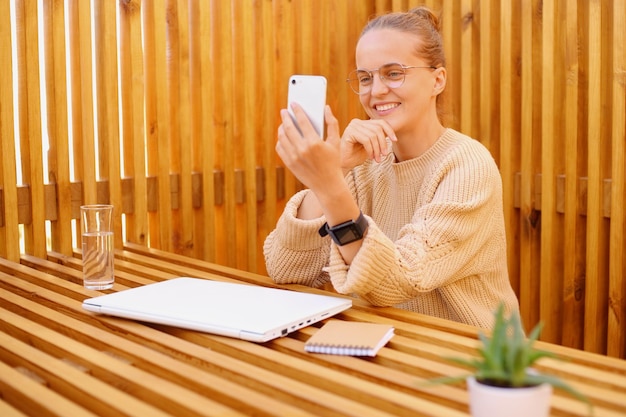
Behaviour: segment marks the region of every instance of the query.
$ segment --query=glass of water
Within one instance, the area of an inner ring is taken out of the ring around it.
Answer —
[[[113,235],[112,219],[113,205],[95,204],[97,205],[84,205],[80,207],[81,214],[82,240],[83,278],[85,288],[95,290],[102,290],[112,288],[114,281],[114,258]]]

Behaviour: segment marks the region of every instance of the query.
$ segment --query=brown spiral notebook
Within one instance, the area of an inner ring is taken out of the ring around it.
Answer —
[[[360,322],[354,322],[335,320],[330,320],[305,342],[305,351],[313,353],[319,353],[339,355],[360,356],[375,356],[378,352],[394,335],[394,330],[393,326],[385,324]]]

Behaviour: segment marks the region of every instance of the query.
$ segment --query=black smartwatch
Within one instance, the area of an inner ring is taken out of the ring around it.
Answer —
[[[365,232],[368,226],[368,222],[367,221],[361,212],[356,221],[350,220],[330,228],[326,222],[319,230],[319,234],[323,237],[329,234],[333,240],[337,245],[342,246],[355,241],[362,239]]]

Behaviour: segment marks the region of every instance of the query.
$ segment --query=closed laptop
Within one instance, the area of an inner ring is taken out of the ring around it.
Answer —
[[[334,315],[351,307],[353,302],[348,298],[323,295],[250,285],[186,277],[180,277],[163,281],[84,300],[83,308],[90,311],[134,320],[167,325],[257,342],[266,342]]]

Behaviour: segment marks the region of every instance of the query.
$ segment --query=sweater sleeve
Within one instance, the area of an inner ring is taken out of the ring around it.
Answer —
[[[296,283],[319,288],[329,281],[328,274],[322,269],[328,263],[330,244],[330,237],[320,237],[318,231],[325,221],[325,217],[309,220],[303,220],[296,217],[298,209],[308,190],[302,190],[291,197],[278,221],[275,229],[269,234],[265,240],[263,248],[268,275],[277,283],[283,284]]]
[[[401,228],[395,242],[387,236],[368,218],[370,224],[361,248],[348,269],[345,264],[337,247],[332,243],[328,271],[334,287],[341,293],[355,293],[372,304],[380,306],[397,305],[411,300],[420,295],[457,283],[464,286],[467,278],[476,277],[480,279],[501,276],[502,263],[507,261],[499,258],[506,243],[503,228],[500,175],[490,154],[469,148],[457,153],[439,165],[424,183],[426,199],[416,206],[411,222]]]

